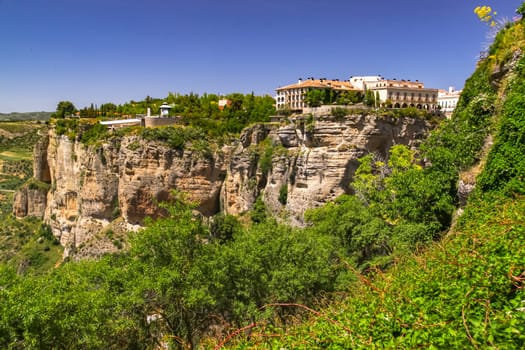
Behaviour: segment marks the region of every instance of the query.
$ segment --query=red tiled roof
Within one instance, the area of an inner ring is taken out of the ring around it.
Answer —
[[[353,86],[350,82],[344,81],[333,80],[321,79],[306,79],[308,80],[301,81],[297,83],[278,88],[276,89],[277,91],[301,88],[313,88],[324,89],[345,90],[359,90]]]

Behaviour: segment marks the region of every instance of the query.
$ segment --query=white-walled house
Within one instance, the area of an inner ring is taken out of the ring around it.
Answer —
[[[287,107],[293,110],[301,110],[307,107],[305,100],[306,93],[311,90],[333,90],[341,92],[344,91],[360,91],[347,80],[341,81],[336,79],[332,80],[328,79],[319,79],[309,78],[305,80],[300,79],[297,83],[277,88],[276,91],[276,107],[278,110]]]
[[[373,91],[376,96],[379,95],[380,104],[387,104],[394,108],[401,108],[414,107],[419,109],[432,110],[437,109],[438,105],[438,89],[429,88],[425,88],[423,83],[417,80],[417,81],[389,79],[385,79],[365,84],[367,90]]]
[[[277,88],[276,91],[276,106],[278,110],[286,107],[292,110],[301,110],[308,107],[305,98],[307,92],[314,89],[322,90],[349,91],[360,91],[364,93],[368,90],[372,91],[375,97],[379,95],[378,108],[379,104],[394,108],[404,108],[411,107],[428,110],[434,110],[438,108],[438,89],[425,88],[423,83],[417,80],[415,81],[406,80],[386,79],[378,75],[379,76],[356,76],[344,81],[337,80],[319,79],[309,78],[305,80],[300,79],[297,83]]]
[[[460,97],[462,90],[455,90],[454,87],[449,87],[448,91],[446,90],[439,90],[438,97],[438,102],[441,112],[448,118],[450,118],[452,114],[455,109]]]

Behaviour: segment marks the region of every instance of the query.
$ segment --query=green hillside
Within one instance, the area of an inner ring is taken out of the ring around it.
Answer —
[[[0,121],[45,121],[49,120],[50,116],[51,116],[52,112],[15,112],[11,113],[0,113]]]
[[[12,214],[12,207],[15,191],[23,184],[31,179],[33,171],[33,147],[42,134],[47,132],[47,126],[43,123],[32,121],[0,122],[0,253],[0,263],[9,263],[17,268],[19,272],[35,270],[47,271],[59,260],[62,250],[50,232],[48,228],[35,218],[26,218],[22,220],[15,219]]]
[[[300,305],[286,305],[277,307],[301,310],[303,317],[299,324],[288,328],[265,321],[253,325],[248,338],[243,331],[236,334],[227,345],[240,349],[342,349],[357,348],[504,349],[525,348],[525,196],[525,57],[522,52],[525,47],[525,29],[523,20],[509,25],[500,31],[486,58],[478,64],[477,70],[467,82],[457,109],[451,121],[443,125],[426,143],[427,153],[435,168],[449,169],[463,179],[479,174],[476,188],[460,218],[444,238],[418,253],[396,256],[387,272],[374,268],[363,274],[354,271],[355,281],[339,300],[315,311]],[[492,135],[494,143],[486,157],[483,148],[492,139],[487,135]]]
[[[286,328],[273,326],[268,322],[262,322],[252,330],[249,338],[244,341],[244,332],[231,343],[233,349],[317,349],[390,348],[461,349],[472,348],[517,349],[525,347],[525,249],[523,244],[525,237],[525,198],[508,199],[497,196],[486,196],[482,199],[471,202],[455,229],[440,244],[435,244],[422,254],[415,256],[399,257],[391,269],[384,273],[378,271],[366,276],[361,275],[341,301],[336,302],[318,311],[307,311],[302,307],[286,305],[282,308],[295,308],[302,311],[304,322],[298,326]]]

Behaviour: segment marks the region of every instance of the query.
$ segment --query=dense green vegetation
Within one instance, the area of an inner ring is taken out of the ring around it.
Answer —
[[[525,313],[523,304],[525,279],[524,223],[525,199],[514,200],[497,196],[489,196],[471,203],[453,232],[439,244],[434,245],[423,254],[416,256],[399,256],[391,269],[386,274],[379,271],[366,275],[351,272],[355,279],[341,301],[335,302],[321,312],[313,310],[306,311],[302,305],[281,305],[279,309],[304,311],[305,321],[300,326],[288,328],[274,326],[262,319],[254,328],[246,341],[237,340],[235,348],[242,349],[368,349],[372,348],[413,349],[417,348],[434,349],[522,349],[525,345]],[[243,332],[238,337],[244,339]]]
[[[32,121],[30,122],[0,122],[0,220],[1,224],[0,231],[0,263],[5,263],[14,268],[20,273],[38,273],[50,270],[61,257],[62,249],[49,230],[49,228],[34,218],[27,218],[19,221],[12,216],[12,207],[14,191],[22,185],[27,183],[30,188],[47,185],[31,180],[33,168],[32,163],[32,150],[41,133],[47,132],[47,125]]]
[[[236,338],[224,338],[240,349],[259,348],[330,349],[365,348],[524,348],[525,340],[524,284],[525,280],[525,217],[523,143],[525,138],[523,114],[525,106],[525,58],[508,54],[510,48],[525,47],[525,34],[521,21],[502,29],[488,55],[468,81],[453,118],[443,123],[425,143],[420,153],[403,146],[393,146],[387,159],[373,153],[361,159],[351,187],[355,192],[306,213],[307,228],[293,228],[275,221],[267,212],[260,196],[247,220],[226,216],[215,217],[209,225],[179,193],[174,193],[165,218],[148,222],[145,229],[131,236],[129,251],[94,261],[68,262],[49,272],[18,270],[11,264],[0,265],[0,347],[8,349],[150,348],[167,344],[174,348],[210,348],[224,345],[218,340],[231,332]],[[173,113],[183,113],[185,128],[160,128],[142,132],[142,137],[161,140],[179,149],[188,141],[239,131],[242,126],[268,117],[266,103],[256,104],[256,96],[231,96],[231,105],[219,111],[215,96],[170,95],[167,102],[176,104]],[[491,133],[495,142],[487,158],[476,192],[453,229],[449,231],[457,201],[457,186],[460,175],[483,161],[483,149]],[[282,151],[268,140],[252,149],[264,174],[271,170],[272,159]],[[28,245],[28,259],[36,264],[50,261],[29,248],[40,245],[52,249],[53,242],[49,231],[42,225],[37,240]],[[80,127],[82,120],[56,118],[66,134],[78,129],[87,142],[97,139],[98,131],[90,134]],[[288,190],[281,188],[279,202],[286,203]],[[148,99],[139,108],[162,102]],[[248,337],[237,329],[250,329]]]
[[[525,57],[516,55],[516,49],[525,47],[525,33],[522,21],[507,26],[498,34],[487,58],[479,64],[477,70],[466,83],[458,106],[451,120],[444,123],[425,143],[420,159],[425,158],[428,165],[421,169],[415,161],[418,157],[402,147],[393,147],[388,163],[372,155],[362,158],[354,186],[357,197],[343,197],[328,206],[311,212],[310,219],[316,224],[325,223],[321,231],[335,230],[358,263],[375,254],[376,258],[363,266],[365,274],[349,266],[350,275],[356,280],[350,284],[343,299],[320,312],[297,305],[284,305],[279,307],[307,310],[312,317],[296,328],[278,327],[264,321],[254,325],[261,332],[246,341],[237,342],[236,348],[283,348],[306,349],[329,348],[523,348],[525,344],[525,315],[523,306],[525,275],[525,264],[523,247],[525,214],[523,145],[525,125],[523,121],[525,106]],[[433,241],[450,223],[459,173],[468,173],[472,166],[480,162],[490,132],[494,135],[494,144],[489,153],[475,193],[453,230],[438,244],[432,244],[420,255],[407,254],[407,249]],[[384,253],[390,253],[388,272],[377,269],[385,265]]]
[[[123,348],[146,348],[163,341],[168,341],[181,347],[197,345],[211,324],[225,328],[242,326],[246,321],[259,319],[272,313],[263,307],[270,303],[295,300],[309,304],[319,292],[333,290],[341,267],[337,240],[332,236],[278,225],[274,220],[266,219],[248,228],[241,228],[231,216],[218,221],[211,232],[179,195],[169,208],[170,215],[166,219],[150,222],[149,226],[131,239],[130,253],[107,257],[99,261],[66,264],[46,275],[17,276],[12,268],[4,267],[0,274],[1,288],[0,293],[0,347],[5,348]],[[278,315],[285,320],[288,314],[284,311]],[[147,323],[148,318],[157,320]]]
[[[358,91],[339,91],[331,89],[311,89],[305,93],[305,103],[310,107],[318,107],[322,105],[336,104],[339,105],[350,105],[359,103],[364,101],[364,96],[362,92]]]
[[[139,134],[145,139],[163,142],[176,149],[182,149],[188,144],[196,151],[201,153],[205,156],[210,154],[211,144],[221,144],[229,140],[233,136],[238,135],[243,128],[253,123],[260,122],[268,122],[270,115],[275,113],[273,97],[267,96],[256,96],[252,93],[245,95],[237,93],[231,94],[221,97],[211,94],[205,94],[201,96],[192,93],[184,95],[170,93],[165,99],[155,99],[148,96],[145,100],[140,102],[132,101],[122,105],[104,104],[99,107],[91,106],[80,110],[76,117],[77,110],[70,101],[60,101],[51,121],[55,128],[57,135],[66,135],[72,140],[77,140],[88,145],[96,144],[114,137],[120,137],[126,134]],[[178,125],[150,129],[124,128],[112,133],[105,127],[99,124],[100,120],[126,117],[146,114],[149,107],[153,114],[159,114],[159,106],[164,103],[168,103],[172,108],[169,113],[180,118]],[[219,99],[227,101],[226,105],[219,106]]]

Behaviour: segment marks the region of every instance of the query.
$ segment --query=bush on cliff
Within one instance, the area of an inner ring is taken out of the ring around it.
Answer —
[[[165,218],[149,223],[147,228],[133,236],[130,253],[106,257],[99,261],[70,262],[44,275],[19,277],[11,269],[0,266],[0,348],[62,348],[73,349],[96,348],[113,349],[154,347],[165,341],[175,347],[195,347],[212,324],[220,333],[262,318],[270,320],[277,315],[285,321],[291,314],[285,311],[273,313],[272,304],[301,302],[310,306],[320,293],[333,290],[341,267],[338,240],[327,233],[321,235],[280,225],[270,219],[248,228],[242,228],[236,225],[225,239],[215,239],[200,217],[196,216],[192,208],[177,194],[176,199],[168,208],[169,215]]]

